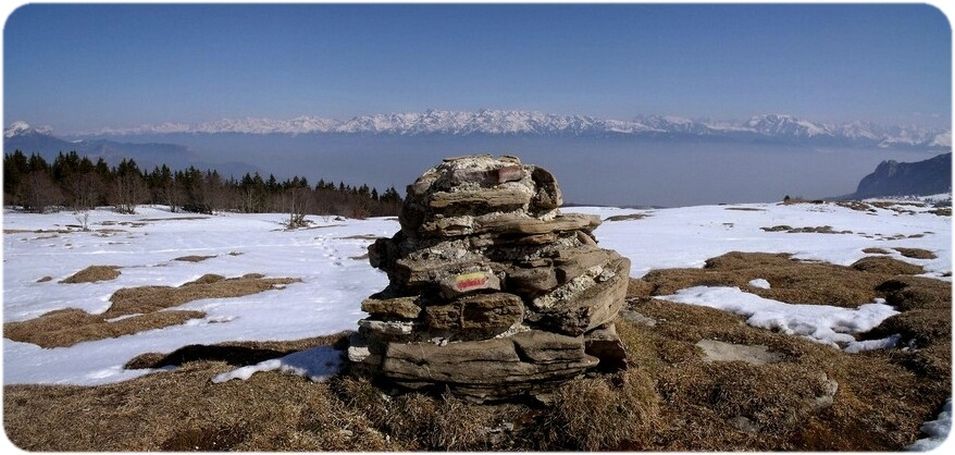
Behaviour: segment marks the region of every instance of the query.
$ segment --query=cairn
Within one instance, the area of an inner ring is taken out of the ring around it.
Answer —
[[[628,285],[630,261],[613,251],[599,248],[592,233],[601,222],[596,216],[559,213],[562,197],[554,176],[541,167],[522,164],[517,157],[479,155],[448,159],[427,171],[410,186],[399,218],[401,230],[389,239],[380,239],[368,248],[370,263],[388,274],[389,286],[361,303],[369,318],[363,319],[348,351],[349,360],[385,382],[409,389],[444,388],[475,401],[498,400],[524,395],[545,395],[557,385],[590,369],[613,370],[627,367],[626,355],[612,323],[623,304]]]

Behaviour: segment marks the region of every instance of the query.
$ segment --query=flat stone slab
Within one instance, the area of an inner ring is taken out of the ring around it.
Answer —
[[[767,346],[759,345],[746,345],[730,343],[715,340],[705,339],[695,344],[703,350],[704,357],[704,361],[709,362],[719,362],[740,361],[755,365],[761,365],[779,362],[784,358],[781,354],[770,351]]]
[[[380,299],[371,297],[364,300],[361,305],[362,310],[374,316],[381,317],[411,319],[417,318],[421,310],[420,306],[416,304],[418,296],[402,297]]]
[[[624,304],[629,282],[630,260],[615,254],[615,259],[604,267],[593,268],[586,273],[560,286],[553,291],[533,300],[532,304],[539,314],[538,322],[552,330],[565,334],[576,336],[596,328],[615,319]]]
[[[533,330],[508,337],[488,340],[453,343],[442,346],[430,343],[389,343],[382,366],[382,373],[388,378],[399,381],[480,387],[492,389],[498,385],[524,383],[531,387],[533,382],[545,382],[555,379],[568,379],[598,364],[599,360],[584,353],[584,341],[582,337],[572,337]]]
[[[520,297],[511,293],[496,292],[492,293],[468,295],[455,300],[448,304],[429,306],[425,308],[425,320],[427,328],[433,333],[446,332],[467,339],[477,336],[488,338],[504,332],[522,321],[524,312],[524,306]]]
[[[525,186],[515,183],[509,183],[496,188],[447,192],[437,192],[431,195],[427,205],[434,209],[445,209],[463,206],[470,207],[478,206],[494,208],[505,207],[521,207],[530,203],[533,193]]]

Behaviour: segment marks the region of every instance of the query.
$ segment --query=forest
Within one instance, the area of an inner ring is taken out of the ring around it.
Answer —
[[[305,215],[336,215],[354,218],[397,215],[402,201],[401,196],[393,186],[381,192],[364,184],[355,186],[319,180],[313,187],[305,177],[294,177],[280,181],[273,175],[264,178],[256,172],[237,179],[232,176],[225,178],[213,169],[201,170],[191,166],[187,169],[173,170],[164,164],[151,170],[141,169],[133,159],[124,159],[112,167],[101,157],[94,161],[75,152],[60,153],[51,163],[38,154],[27,155],[19,150],[4,155],[3,168],[4,205],[17,207],[26,211],[41,213],[62,210],[82,211],[101,206],[111,206],[119,213],[135,213],[136,207],[142,204],[160,204],[169,206],[171,210],[209,214],[227,211],[247,213],[290,213],[289,227],[305,223]]]

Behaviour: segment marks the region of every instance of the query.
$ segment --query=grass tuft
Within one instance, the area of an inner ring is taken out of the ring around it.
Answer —
[[[79,271],[63,280],[59,283],[71,284],[80,283],[84,283],[113,280],[120,276],[119,266],[91,266]]]

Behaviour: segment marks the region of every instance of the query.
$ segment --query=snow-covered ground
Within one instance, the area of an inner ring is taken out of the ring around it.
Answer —
[[[756,327],[775,330],[786,334],[799,336],[853,352],[890,347],[896,344],[898,337],[892,336],[878,340],[856,341],[854,334],[867,332],[878,326],[884,320],[898,313],[892,306],[886,305],[884,299],[877,299],[876,302],[863,304],[855,309],[823,305],[791,304],[761,297],[744,291],[737,287],[719,287],[697,286],[680,290],[676,294],[657,297],[671,302],[704,306],[734,313],[746,317],[749,325]]]
[[[258,272],[270,277],[298,277],[303,283],[291,283],[284,288],[238,298],[197,300],[175,308],[205,311],[208,317],[181,325],[110,339],[80,343],[66,348],[42,349],[37,346],[4,339],[4,383],[38,382],[96,384],[131,378],[149,372],[122,370],[123,363],[144,352],[168,352],[189,344],[206,344],[234,340],[292,340],[353,329],[357,320],[363,317],[359,304],[364,297],[388,284],[385,275],[371,268],[363,256],[372,236],[390,236],[398,227],[397,221],[381,219],[337,221],[320,217],[310,217],[319,228],[284,231],[282,214],[247,215],[225,214],[203,219],[175,220],[192,214],[170,213],[159,208],[139,208],[137,215],[120,215],[101,209],[90,213],[90,229],[122,229],[126,231],[104,236],[96,232],[75,232],[48,238],[52,233],[24,233],[4,234],[4,322],[30,319],[55,309],[71,307],[98,314],[109,308],[111,294],[122,287],[150,285],[178,286],[210,272],[229,277]],[[77,223],[71,213],[34,215],[8,212],[4,216],[4,229],[49,230]],[[81,284],[59,284],[60,280],[90,265],[121,265],[121,274],[116,280]],[[214,255],[218,257],[195,263],[172,260],[185,255]],[[102,225],[103,221],[128,222],[162,218],[166,221],[149,221],[139,227],[118,224]],[[50,282],[36,283],[43,276],[54,277]]]
[[[783,205],[764,203],[700,206],[653,210],[579,207],[568,208],[563,211],[598,214],[603,217],[641,213],[649,216],[638,220],[604,222],[595,232],[601,245],[616,250],[631,260],[631,275],[638,278],[654,268],[702,267],[706,259],[732,251],[782,253],[793,253],[796,258],[818,260],[847,266],[865,256],[863,248],[878,247],[891,251],[892,257],[924,266],[930,276],[938,277],[951,270],[951,218],[926,213],[930,208],[899,206],[904,209],[919,212],[915,215],[901,214],[889,209],[876,209],[875,215],[831,204],[801,204]],[[852,234],[833,234],[766,232],[759,228],[786,225],[794,228],[803,227],[831,226],[833,231],[852,231]],[[932,260],[920,260],[905,258],[891,247],[914,247],[933,251],[938,257]],[[922,236],[897,240],[883,240],[900,234]]]
[[[5,322],[26,320],[59,308],[78,308],[95,314],[107,310],[110,295],[119,288],[147,285],[180,285],[209,272],[231,277],[256,272],[271,277],[295,277],[303,280],[280,289],[233,299],[204,299],[174,308],[206,311],[208,317],[181,325],[110,339],[80,343],[70,347],[49,349],[3,339],[4,383],[49,383],[98,384],[123,380],[145,374],[152,370],[123,370],[122,364],[144,352],[168,352],[189,344],[244,340],[292,340],[352,329],[361,317],[360,300],[387,285],[386,275],[371,268],[364,256],[373,236],[390,236],[399,228],[396,219],[340,220],[312,216],[313,228],[284,231],[282,214],[224,214],[198,219],[176,219],[195,215],[169,212],[160,207],[141,207],[136,215],[120,215],[107,210],[90,211],[91,232],[37,233],[32,231],[64,229],[77,221],[71,212],[41,215],[4,211],[3,317]],[[631,276],[638,277],[655,268],[701,267],[706,259],[731,251],[790,252],[798,257],[848,265],[866,255],[861,249],[876,246],[891,251],[893,257],[925,266],[927,276],[950,280],[941,276],[951,270],[951,218],[925,213],[929,209],[902,206],[920,213],[904,214],[881,208],[874,215],[829,204],[811,205],[743,204],[644,210],[576,206],[563,210],[609,216],[639,213],[647,215],[643,220],[607,221],[595,231],[601,246],[614,249],[632,260]],[[81,284],[59,284],[60,280],[89,265],[114,265],[122,267],[120,277],[111,281]],[[778,225],[797,227],[832,226],[833,231],[853,230],[853,234],[765,232],[759,228]],[[930,260],[904,258],[891,247],[915,247],[934,251],[939,258]],[[315,368],[296,368],[296,359],[260,365],[253,370],[282,369],[312,375]],[[172,260],[184,255],[217,255],[213,258],[197,263]],[[45,275],[54,278],[46,282],[36,282]],[[885,240],[900,234],[907,238]],[[122,231],[103,232],[99,229],[117,229]]]

